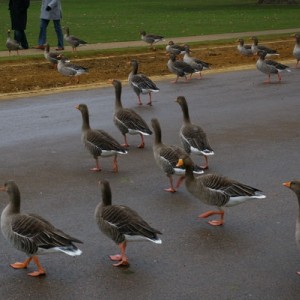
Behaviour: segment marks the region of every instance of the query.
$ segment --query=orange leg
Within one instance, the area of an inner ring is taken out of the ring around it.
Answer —
[[[143,105],[143,103],[141,101],[140,95],[138,95],[138,105]]]
[[[116,173],[118,173],[118,168],[117,155],[114,156],[113,165],[113,171]]]
[[[38,271],[35,271],[27,274],[30,276],[35,277],[39,276],[44,275],[46,274],[44,269],[42,267],[37,256],[33,256],[33,259],[38,268]]]
[[[27,267],[31,261],[33,259],[38,268],[38,271],[35,271],[27,274],[30,276],[36,277],[37,276],[44,275],[46,274],[44,270],[41,265],[37,256],[27,258],[24,262],[17,262],[13,264],[9,265],[15,269],[22,269],[27,268]]]
[[[127,137],[125,133],[124,138],[124,144],[122,144],[122,146],[128,148],[129,146],[129,145],[127,141]]]
[[[207,156],[204,156],[205,160],[205,165],[200,167],[203,169],[208,169],[208,160]]]
[[[168,176],[170,181],[170,188],[166,189],[165,190],[165,191],[173,193],[177,192],[176,191],[174,188],[173,182],[173,178],[170,174],[170,176]]]
[[[117,263],[112,265],[117,267],[120,266],[127,266],[129,265],[128,258],[125,254],[126,248],[126,241],[123,242],[118,245],[120,249],[121,253],[122,254],[112,255],[111,254],[110,259],[114,261],[120,261]]]
[[[24,262],[17,262],[13,264],[10,264],[11,267],[15,269],[23,269],[28,267],[26,266],[28,266],[32,259],[32,257],[27,258]]]
[[[149,94],[149,103],[148,101],[147,105],[152,106],[152,100],[151,91]]]
[[[89,170],[92,171],[97,172],[101,171],[101,168],[99,163],[98,158],[94,159],[96,160],[96,167]]]
[[[185,177],[186,176],[181,176],[177,181],[176,186],[177,190],[179,188],[180,184],[184,181]]]
[[[141,142],[138,146],[138,148],[142,149],[143,148],[145,147],[144,138],[142,134],[140,134],[141,138]]]
[[[210,225],[215,226],[220,226],[224,224],[224,211],[209,211],[205,213],[204,213],[198,216],[201,218],[206,218],[213,215],[218,214],[221,216],[220,220],[213,220],[208,222]]]

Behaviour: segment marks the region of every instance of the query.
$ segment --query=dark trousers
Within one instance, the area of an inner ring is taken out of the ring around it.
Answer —
[[[21,45],[23,49],[27,49],[29,48],[26,35],[24,30],[14,30],[14,39]]]

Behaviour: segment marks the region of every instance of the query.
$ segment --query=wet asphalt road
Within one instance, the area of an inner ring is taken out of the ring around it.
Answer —
[[[153,107],[138,107],[133,92],[126,84],[123,88],[123,105],[137,110],[149,124],[152,117],[157,117],[161,124],[164,143],[179,144],[178,131],[183,120],[179,105],[174,102],[177,96],[184,95],[188,101],[192,121],[202,126],[207,133],[216,155],[210,160],[210,171],[225,175],[261,189],[266,193],[268,198],[226,209],[224,227],[211,227],[204,219],[198,220],[197,216],[210,208],[188,194],[183,185],[177,193],[172,194],[162,191],[170,184],[155,164],[152,152],[152,137],[146,137],[146,147],[143,151],[135,147],[139,142],[138,136],[129,136],[130,150],[127,156],[119,156],[119,174],[112,173],[112,158],[101,159],[103,171],[99,173],[90,173],[89,168],[94,166],[94,161],[86,151],[80,141],[81,115],[73,106],[80,103],[86,103],[90,110],[91,127],[105,129],[122,143],[122,136],[112,122],[114,95],[113,87],[35,97],[0,102],[0,183],[13,178],[17,183],[21,191],[23,211],[38,213],[66,232],[84,241],[82,256],[74,258],[61,254],[41,256],[40,260],[47,273],[46,277],[32,278],[25,274],[36,268],[33,264],[26,270],[13,270],[8,264],[25,259],[24,254],[14,249],[0,236],[0,287],[2,299],[223,299],[300,299],[300,278],[295,272],[300,269],[300,253],[295,244],[294,238],[295,222],[298,208],[295,194],[282,186],[282,182],[300,177],[299,158],[300,133],[299,128],[299,82],[300,70],[293,70],[291,74],[283,74],[283,82],[266,85],[261,82],[266,78],[255,70],[218,74],[204,74],[204,80],[193,80],[187,84],[172,84],[168,81],[158,82],[161,92],[154,95]],[[150,224],[163,232],[161,246],[150,243],[134,243],[128,245],[127,253],[131,264],[129,269],[114,268],[107,256],[118,251],[114,243],[100,233],[93,219],[94,209],[101,199],[100,192],[97,182],[104,177],[111,182],[114,203],[125,204],[137,210]],[[7,194],[0,193],[0,210],[7,204]],[[204,162],[201,158],[193,156],[197,163]]]

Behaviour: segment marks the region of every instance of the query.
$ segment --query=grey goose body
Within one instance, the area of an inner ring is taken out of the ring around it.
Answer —
[[[267,57],[274,56],[278,56],[277,50],[273,49],[270,48],[263,45],[259,45],[258,42],[258,38],[256,36],[252,36],[251,39],[253,42],[251,46],[251,50],[254,55],[255,55],[259,52],[257,51],[265,51],[267,53],[266,56]]]
[[[145,42],[150,45],[150,48],[154,49],[156,49],[152,46],[156,43],[163,40],[164,38],[163,36],[155,34],[148,34],[144,31],[140,31],[141,39]]]
[[[87,44],[87,42],[70,34],[69,31],[70,33],[69,27],[65,27],[64,30],[65,30],[64,37],[65,41],[71,45],[73,53],[75,51],[77,51],[77,47]]]
[[[123,108],[121,100],[122,86],[121,82],[118,80],[113,80],[112,83],[114,87],[115,91],[115,106],[113,118],[114,123],[119,130],[122,134],[124,138],[124,142],[123,147],[129,147],[127,140],[126,134],[130,134],[132,135],[139,134],[141,138],[141,143],[137,146],[140,148],[144,148],[145,144],[143,135],[151,135],[152,132],[144,119],[136,112],[132,109],[127,108]]]
[[[56,52],[51,52],[50,50],[50,46],[51,45],[47,44],[45,46],[44,52],[44,56],[47,61],[48,61],[54,66],[58,64],[60,53]]]
[[[175,55],[171,53],[169,56],[169,59],[167,63],[167,66],[170,72],[175,74],[176,75],[176,79],[173,81],[172,82],[176,84],[179,78],[180,77],[184,77],[186,82],[187,80],[187,75],[191,75],[197,71],[187,63],[183,61],[176,60],[176,56]]]
[[[11,51],[17,51],[17,54],[19,54],[18,50],[22,50],[23,49],[21,45],[15,40],[12,38],[11,37],[11,31],[9,30],[8,29],[7,34],[6,46],[9,52],[9,55],[11,55]]]
[[[57,56],[58,60],[57,68],[58,72],[64,76],[72,77],[76,78],[76,83],[79,83],[79,76],[88,72],[88,68],[71,63],[62,55],[61,54]]]
[[[242,54],[244,56],[253,56],[252,49],[251,50],[251,45],[247,45],[245,44],[243,39],[238,39],[238,44],[237,49],[241,55]]]
[[[121,254],[110,256],[111,260],[118,261],[114,266],[119,266],[128,265],[128,259],[126,255],[126,248],[127,242],[134,241],[149,241],[157,244],[161,244],[161,240],[157,236],[162,233],[158,230],[153,228],[135,211],[127,206],[121,205],[112,205],[112,195],[110,185],[107,180],[101,180],[100,182],[102,197],[102,202],[98,204],[95,210],[95,218],[99,228],[102,232],[119,246]]]
[[[293,55],[296,59],[296,66],[295,66],[297,69],[300,59],[300,36],[299,34],[295,34],[293,35],[295,39],[295,44],[293,50]]]
[[[191,51],[188,45],[186,45],[185,48],[185,53],[183,57],[183,61],[191,66],[195,71],[195,73],[199,73],[199,78],[201,78],[201,71],[210,69],[211,64],[207,62],[201,60],[195,57],[192,57],[191,55]],[[194,73],[191,73],[191,77],[192,75]]]
[[[152,92],[156,93],[160,90],[157,86],[150,78],[143,74],[139,73],[138,72],[138,64],[137,60],[134,59],[130,62],[132,69],[128,77],[128,81],[138,98],[138,105],[142,105],[141,99],[140,96],[142,94],[148,94],[149,96],[149,100],[147,104],[151,106],[152,104],[152,95],[151,97]]]
[[[292,190],[296,195],[298,203],[298,215],[296,220],[295,237],[296,243],[299,249],[300,249],[300,180],[294,180],[290,181],[283,183],[283,185]],[[300,275],[300,271],[298,271],[297,274]]]
[[[204,169],[208,169],[208,156],[214,155],[214,152],[209,142],[206,134],[204,130],[198,125],[192,123],[190,119],[188,105],[186,99],[182,96],[178,96],[176,102],[180,105],[183,115],[183,123],[180,129],[179,135],[183,146],[185,150],[189,155],[191,153],[204,156],[205,160],[205,165],[200,167]]]
[[[178,55],[185,54],[185,52],[186,50],[184,45],[180,45],[176,44],[172,41],[169,41],[167,46],[166,47],[166,51],[167,53],[171,53],[175,55]]]
[[[163,143],[161,129],[160,124],[158,120],[154,118],[151,122],[155,137],[154,136],[153,149],[153,153],[155,161],[158,166],[167,176],[169,178],[170,186],[169,188],[165,189],[165,191],[173,193],[178,189],[181,183],[185,177],[185,169],[181,167],[176,166],[179,158],[187,154],[184,149],[175,145],[170,145]],[[193,165],[193,171],[196,174],[203,174],[203,170],[194,164]],[[173,175],[180,176],[175,186],[173,182]]]
[[[218,226],[224,224],[224,208],[234,206],[250,200],[258,199],[262,199],[266,197],[260,190],[250,186],[217,174],[207,174],[196,177],[194,176],[192,167],[193,165],[191,159],[187,156],[183,156],[178,162],[177,166],[184,166],[186,170],[185,184],[187,189],[192,195],[200,200],[205,204],[217,207],[218,211],[209,211],[198,216],[204,218],[217,214],[220,215],[220,219],[209,221],[209,225]]]
[[[12,246],[26,254],[29,258],[21,263],[18,262],[10,265],[14,268],[19,269],[26,268],[32,259],[33,259],[39,269],[27,275],[34,276],[44,275],[45,271],[42,267],[37,256],[37,255],[57,252],[61,252],[73,256],[81,255],[81,250],[76,247],[73,243],[82,243],[81,241],[71,236],[56,228],[49,222],[39,215],[31,214],[21,213],[20,209],[21,203],[21,198],[19,189],[17,185],[14,181],[7,181],[3,187],[0,187],[0,191],[7,192],[9,199],[9,203],[2,212],[1,219],[1,229],[5,239],[9,241]]]
[[[266,83],[270,83],[270,78],[271,74],[277,74],[278,78],[278,81],[281,81],[281,77],[280,72],[284,71],[285,70],[289,72],[291,72],[290,71],[289,67],[276,61],[270,60],[266,60],[265,58],[267,54],[268,53],[262,50],[259,50],[258,52],[259,58],[256,63],[256,68],[261,72],[268,75],[268,79],[264,82]]]
[[[116,174],[118,171],[118,167],[117,154],[126,154],[127,150],[118,143],[111,135],[106,132],[102,130],[97,129],[91,129],[89,119],[89,114],[87,105],[83,104],[79,104],[76,108],[81,112],[82,116],[82,127],[81,131],[82,131],[81,139],[86,148],[94,158],[96,163],[96,167],[91,169],[91,171],[101,171],[100,163],[99,162],[98,157],[107,157],[114,156],[113,165],[113,170]]]

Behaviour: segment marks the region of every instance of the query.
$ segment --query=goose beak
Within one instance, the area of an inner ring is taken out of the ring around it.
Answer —
[[[291,184],[291,182],[286,182],[284,183],[283,184],[283,185],[289,188],[290,188]]]
[[[183,160],[184,159],[179,159],[176,165],[176,167],[182,167],[184,165]]]
[[[75,108],[79,110],[79,105],[76,105]]]
[[[0,189],[0,191],[5,192],[6,192],[6,188],[3,186],[1,186]]]

